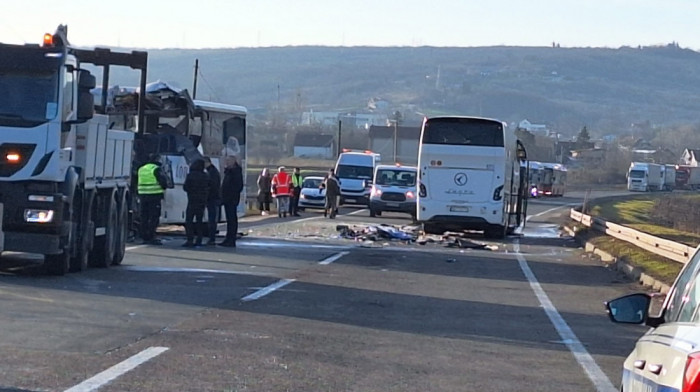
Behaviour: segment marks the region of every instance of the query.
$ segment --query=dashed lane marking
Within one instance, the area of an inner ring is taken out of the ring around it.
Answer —
[[[330,256],[320,261],[319,264],[323,265],[327,265],[332,263],[336,261],[344,256],[349,254],[351,252],[345,251],[343,251]]]
[[[89,392],[94,391],[107,384],[122,375],[132,370],[138,366],[159,355],[168,350],[168,347],[151,347],[131,357],[88,379],[77,385],[66,390],[65,392]]]
[[[259,299],[287,285],[295,281],[295,279],[283,279],[273,284],[258,290],[251,294],[246,296],[241,299],[243,302],[247,302]]]

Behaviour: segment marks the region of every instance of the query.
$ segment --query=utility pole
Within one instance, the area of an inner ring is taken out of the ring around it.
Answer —
[[[395,164],[397,161],[397,157],[398,137],[398,117],[394,122],[394,144],[393,148],[394,162]]]
[[[340,120],[338,120],[338,140],[337,151],[337,155],[339,156],[341,152],[341,137],[342,121]]]
[[[194,72],[193,87],[192,99],[196,99],[197,88],[198,68],[198,59],[196,59],[195,62]]]

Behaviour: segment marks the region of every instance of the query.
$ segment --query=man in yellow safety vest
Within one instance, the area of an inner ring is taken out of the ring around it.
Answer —
[[[158,226],[161,213],[161,201],[164,196],[164,192],[167,187],[167,179],[161,168],[160,157],[156,154],[150,154],[147,163],[141,166],[138,170],[138,194],[140,202],[140,234],[144,243],[160,245],[161,241],[156,236],[156,230]]]

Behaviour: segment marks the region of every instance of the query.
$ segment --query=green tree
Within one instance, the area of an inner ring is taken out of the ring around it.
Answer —
[[[577,137],[577,143],[584,144],[589,142],[590,140],[590,135],[586,126],[584,126],[578,134]]]

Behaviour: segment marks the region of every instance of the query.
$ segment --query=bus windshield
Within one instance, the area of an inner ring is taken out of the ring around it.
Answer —
[[[470,146],[477,146],[500,147],[504,147],[504,131],[502,123],[495,121],[483,119],[465,118],[435,118],[427,121],[424,127],[422,138],[422,143],[427,144],[461,145]]]

